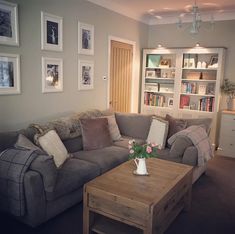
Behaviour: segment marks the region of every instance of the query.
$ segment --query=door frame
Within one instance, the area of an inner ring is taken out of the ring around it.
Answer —
[[[136,42],[134,41],[129,40],[110,35],[108,38],[108,70],[107,89],[107,108],[109,108],[110,96],[110,67],[111,49],[111,42],[112,40],[124,43],[129,44],[133,46],[132,67],[131,87],[131,98],[130,111],[131,113],[136,112],[139,110],[134,110],[134,77],[139,77],[138,74],[135,74],[135,71],[139,71],[137,69],[137,67],[134,61],[135,61],[136,51]],[[139,91],[139,87],[137,87],[138,89]],[[138,107],[138,104],[137,105]]]

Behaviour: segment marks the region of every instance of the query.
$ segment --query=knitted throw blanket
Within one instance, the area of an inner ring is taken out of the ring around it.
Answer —
[[[31,163],[37,156],[34,150],[22,150],[10,148],[0,153],[0,209],[9,213],[16,216],[23,216],[25,213],[25,205],[24,186],[23,184],[24,176]]]
[[[200,126],[191,126],[179,132],[178,132],[169,138],[168,141],[168,142],[171,146],[175,140],[176,140],[177,136],[184,136],[189,138],[197,149],[198,153],[198,166],[201,166],[205,164],[205,162],[212,158],[214,156],[210,141],[208,136],[204,128]]]

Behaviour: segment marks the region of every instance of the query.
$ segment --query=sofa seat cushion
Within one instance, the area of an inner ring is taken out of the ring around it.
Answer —
[[[113,144],[116,146],[126,148],[128,149],[130,139],[131,140],[133,140],[133,138],[126,136],[122,136],[122,137],[119,141],[115,141]],[[136,138],[134,139],[137,144],[145,144],[146,142],[145,140]]]
[[[156,154],[155,152],[156,157],[161,159],[175,162],[180,163],[182,163],[182,157],[173,157],[170,153],[170,149],[168,148],[167,148],[160,150],[161,149],[156,149]]]
[[[89,162],[93,163],[99,166],[101,173],[103,173],[111,169],[128,160],[129,150],[125,148],[114,146],[109,146],[111,147],[107,147],[90,151],[79,151],[73,154],[75,158],[88,161]]]
[[[86,161],[73,158],[70,158],[64,163],[62,167],[58,169],[58,171],[56,185],[53,192],[46,192],[46,196],[47,200],[51,201],[78,189],[78,188],[82,186],[87,182],[100,175],[100,171],[99,167],[95,164]]]

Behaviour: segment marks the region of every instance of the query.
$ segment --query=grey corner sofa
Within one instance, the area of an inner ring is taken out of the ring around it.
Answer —
[[[64,145],[73,156],[64,162],[61,168],[57,169],[53,163],[53,158],[45,154],[38,152],[36,157],[31,164],[25,174],[23,180],[25,203],[25,214],[16,218],[25,223],[33,227],[37,226],[62,212],[66,209],[81,201],[83,197],[83,185],[87,182],[111,169],[128,160],[128,140],[133,139],[143,144],[147,138],[152,119],[151,115],[115,113],[116,121],[122,136],[121,141],[116,141],[110,146],[104,148],[88,151],[83,150],[82,135],[69,139],[63,140]],[[194,166],[193,179],[194,183],[206,169],[206,165],[202,167],[197,167],[197,149],[193,146],[192,142],[184,138],[179,137],[170,148],[166,148],[162,150],[157,150],[157,157],[162,159],[169,160],[179,163],[183,163]],[[0,152],[14,146],[20,132],[32,141],[36,130],[30,127],[14,132],[4,132],[0,133]],[[188,126],[202,123],[210,125],[210,121],[201,119],[202,120],[188,120]],[[2,198],[4,191],[0,191],[0,203]],[[0,212],[7,212],[6,209]]]

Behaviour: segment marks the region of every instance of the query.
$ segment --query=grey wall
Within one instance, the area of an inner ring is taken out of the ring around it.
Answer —
[[[21,95],[12,95],[0,96],[0,131],[11,130],[22,128],[33,122],[39,122],[72,112],[77,112],[93,108],[105,109],[107,96],[107,82],[102,80],[102,75],[108,75],[108,37],[111,35],[136,42],[136,51],[135,64],[140,64],[141,50],[143,47],[147,47],[148,26],[117,14],[83,0],[16,0],[11,2],[18,3],[19,11],[19,15],[20,47],[0,45],[0,52],[19,54],[21,59]],[[42,11],[62,17],[63,17],[63,52],[42,51],[40,37],[40,12]],[[64,81],[64,91],[61,93],[51,93],[43,94],[41,90],[41,56],[50,57],[57,57],[63,59]],[[95,56],[78,55],[77,50],[77,21],[94,25],[95,31]],[[78,58],[83,59],[93,60],[95,65],[94,84],[94,89],[87,91],[77,91],[78,66]],[[139,81],[140,67],[137,66],[135,73]],[[136,101],[135,107],[138,107],[138,95]]]
[[[189,30],[189,25],[184,26],[182,29],[177,29],[175,25],[164,25],[150,26],[149,31],[148,43],[148,47],[153,48],[160,44],[166,47],[193,47],[198,41],[202,47],[227,47],[225,66],[225,77],[235,82],[235,46],[235,19],[230,21],[225,21],[215,22],[213,31],[208,23],[203,23],[200,30],[199,34],[195,36],[190,35]],[[224,109],[226,108],[225,98],[224,95],[221,104],[221,108]]]

